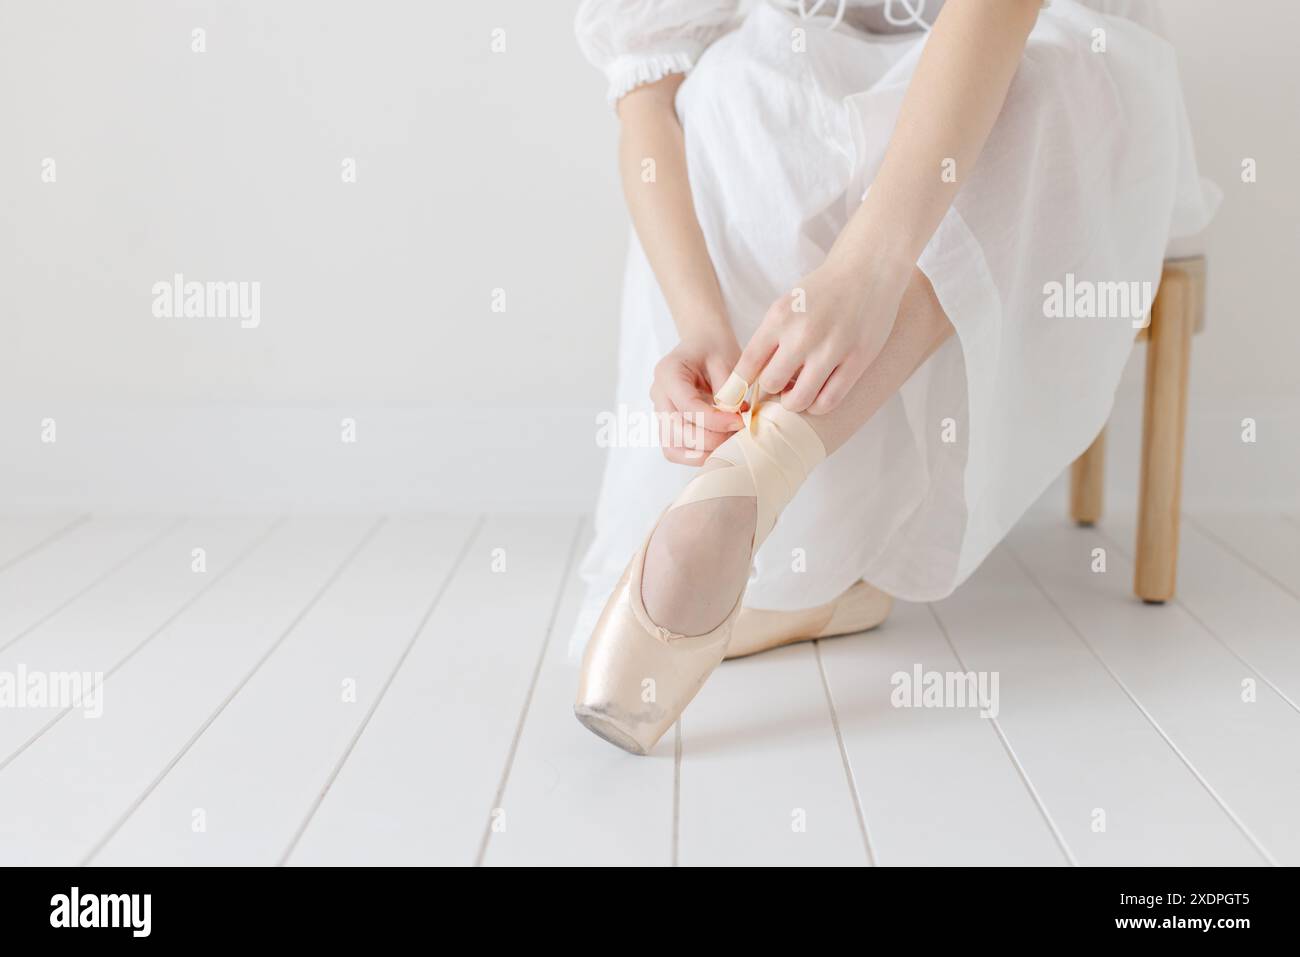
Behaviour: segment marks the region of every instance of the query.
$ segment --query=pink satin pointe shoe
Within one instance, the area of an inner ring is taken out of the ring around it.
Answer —
[[[579,721],[597,735],[634,754],[647,754],[677,719],[727,652],[736,623],[742,614],[743,592],[723,622],[708,633],[690,637],[673,633],[651,621],[642,601],[641,586],[648,536],[610,598],[586,648],[574,711]],[[746,496],[755,498],[756,526],[750,553],[751,560],[781,513],[813,468],[825,458],[825,449],[815,431],[800,417],[774,402],[755,402],[743,428],[712,453],[731,465],[702,472],[689,483],[668,510],[711,498]]]
[[[859,581],[829,603],[812,608],[795,611],[782,611],[742,608],[733,628],[732,636],[725,655],[726,659],[741,658],[799,642],[852,634],[874,629],[884,622],[892,609],[892,598],[864,581]]]

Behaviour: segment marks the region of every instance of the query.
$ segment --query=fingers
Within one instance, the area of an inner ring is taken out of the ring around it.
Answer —
[[[783,342],[770,359],[758,378],[758,383],[763,392],[773,395],[782,393],[796,377],[802,364],[802,357],[792,345]]]
[[[659,445],[666,459],[677,464],[700,465],[706,457],[725,437],[697,427],[690,423],[669,403],[661,403],[656,399],[656,421],[659,432]]]
[[[826,382],[835,370],[834,364],[827,360],[817,360],[809,359],[798,373],[797,380],[792,388],[782,396],[781,402],[786,409],[793,412],[805,412],[819,396]]]
[[[669,426],[673,433],[673,439],[680,439],[669,444],[673,447],[683,447],[697,454],[686,457],[689,464],[698,464],[701,457],[710,453],[723,443],[743,425],[739,415],[719,412],[697,398],[692,398],[687,409],[679,407],[673,415]]]
[[[689,423],[710,431],[727,433],[738,430],[743,423],[738,413],[717,410],[700,392],[693,380],[683,376],[673,376],[666,379],[663,384],[665,395],[675,411],[682,414]]]
[[[742,426],[742,419],[738,413],[721,411],[717,409],[695,391],[685,395],[670,393],[670,397],[677,411],[681,413],[688,422],[706,430],[723,433],[738,431]]]
[[[767,394],[781,394],[793,380],[804,362],[806,351],[803,347],[802,337],[795,328],[787,296],[774,304],[744,350],[734,373],[747,383],[755,383]]]
[[[838,408],[860,379],[866,370],[868,363],[858,356],[854,354],[833,371],[807,409],[811,415],[823,415]]]
[[[692,451],[707,454],[712,452],[727,440],[734,433],[730,431],[718,431],[706,429],[686,419],[682,425],[682,445]],[[683,415],[689,416],[690,412]]]
[[[733,364],[720,358],[711,357],[706,360],[705,367],[706,374],[712,395],[716,395],[722,390],[732,371]]]
[[[660,444],[665,458],[674,463],[699,466],[718,447],[731,436],[733,432],[718,432],[704,429],[684,419],[681,413],[660,416]]]
[[[746,386],[754,383],[763,371],[777,346],[776,324],[765,320],[747,344],[730,377],[725,385],[715,398],[719,405],[726,407],[738,407]]]
[[[650,395],[654,409],[660,448],[667,459],[678,464],[700,464],[704,455],[703,451],[691,448],[687,444],[687,438],[680,415],[666,393],[661,380],[657,377],[650,390]],[[692,436],[693,442],[698,437]]]
[[[684,368],[679,375],[677,370],[664,368],[660,370],[651,389],[651,398],[655,408],[661,447],[666,458],[678,464],[700,465],[707,456],[743,425],[739,414],[718,411],[706,401]]]

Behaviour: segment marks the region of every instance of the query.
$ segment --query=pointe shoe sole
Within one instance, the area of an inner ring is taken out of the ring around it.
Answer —
[[[594,709],[583,705],[575,705],[574,714],[579,722],[597,736],[629,753],[640,756],[644,756],[649,753],[632,735],[609,716],[598,712]]]
[[[874,629],[884,622],[892,610],[893,598],[860,580],[829,604],[806,610],[787,612],[743,608],[738,618],[726,654],[726,659],[742,658],[801,642],[858,633]]]

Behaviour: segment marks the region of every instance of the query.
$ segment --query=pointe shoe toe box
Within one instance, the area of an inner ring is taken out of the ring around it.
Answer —
[[[630,592],[629,575],[625,575],[607,606],[586,649],[574,712],[579,721],[599,736],[632,753],[648,754],[693,698],[724,653],[731,626],[700,637],[670,637],[653,628]]]

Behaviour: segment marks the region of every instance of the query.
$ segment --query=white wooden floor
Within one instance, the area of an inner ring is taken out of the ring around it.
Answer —
[[[1300,864],[1300,518],[1278,514],[1187,516],[1178,602],[1149,608],[1130,597],[1132,521],[1110,516],[1097,531],[1078,530],[1041,508],[1031,514],[961,591],[935,606],[901,604],[879,632],[790,648],[723,666],[651,758],[632,758],[590,735],[570,715],[576,672],[564,649],[578,594],[573,567],[587,531],[578,517],[0,518],[0,680],[5,673],[103,672],[103,716],[68,708],[0,708],[0,864],[882,864]],[[997,672],[1001,709],[992,721],[967,708],[892,708],[892,674],[923,670]],[[1106,572],[1093,572],[1094,548],[1105,548]],[[206,550],[206,572],[193,571],[193,549]]]

